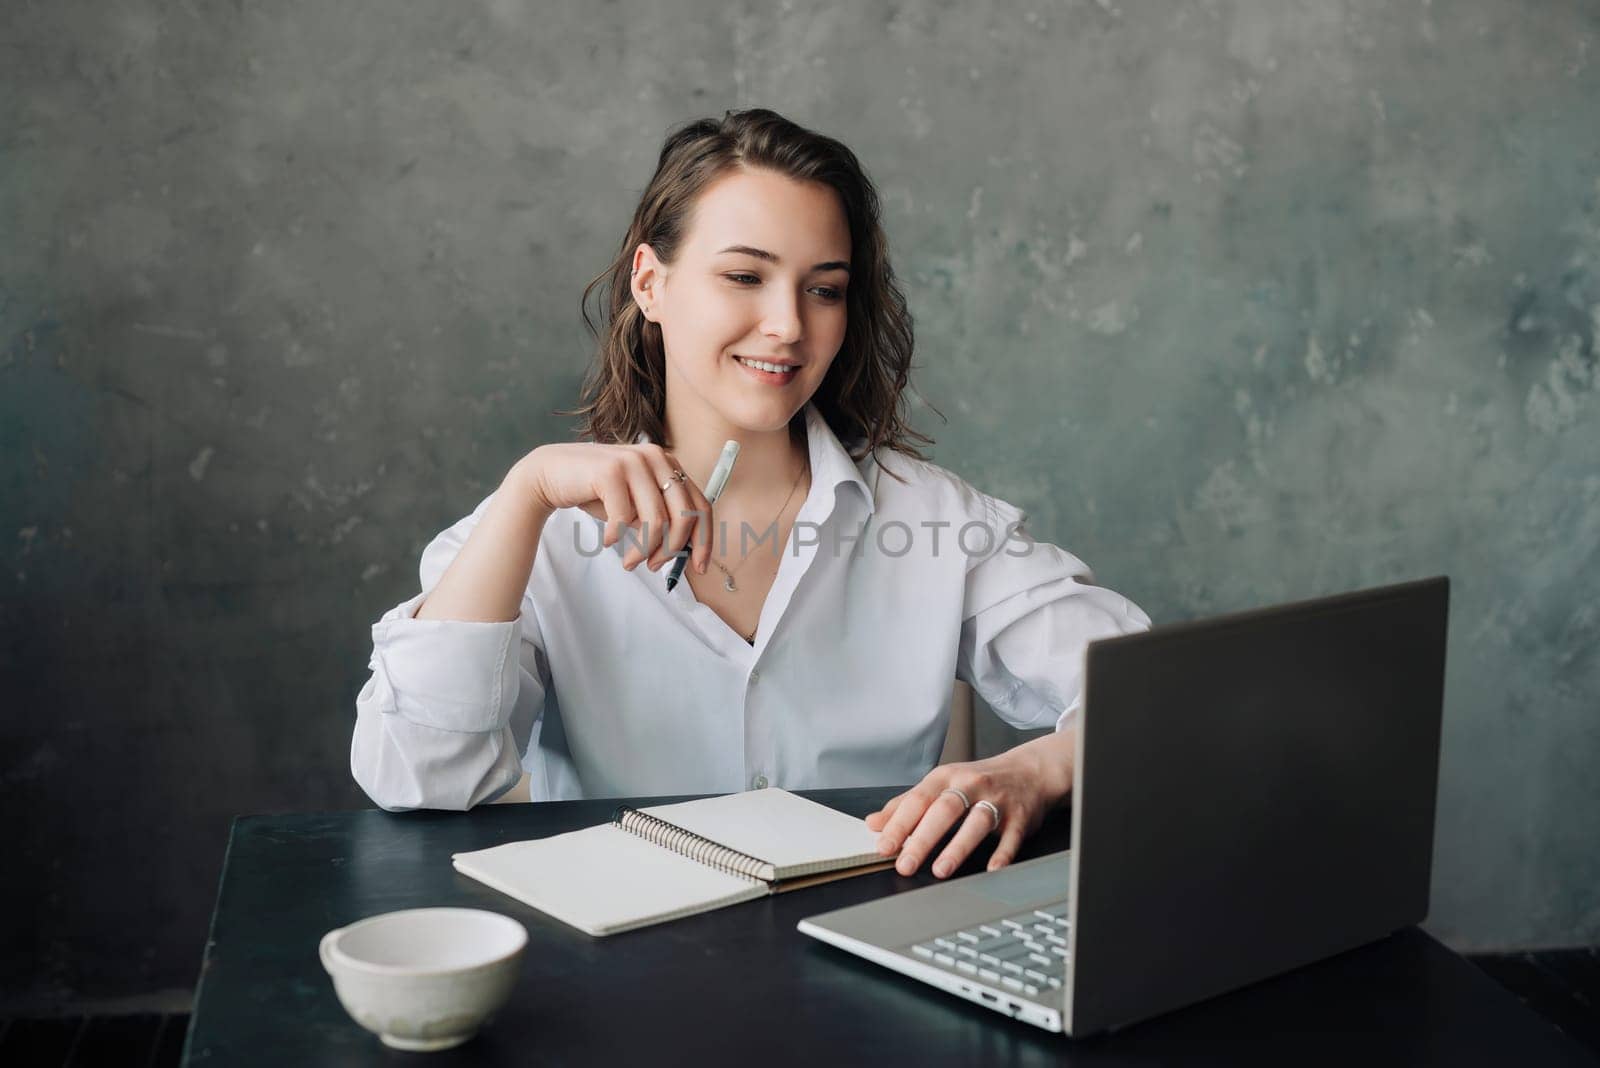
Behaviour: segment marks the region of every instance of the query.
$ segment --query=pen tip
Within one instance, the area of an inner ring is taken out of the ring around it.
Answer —
[[[669,575],[666,584],[666,588],[669,593],[674,589],[678,580],[675,576]]]

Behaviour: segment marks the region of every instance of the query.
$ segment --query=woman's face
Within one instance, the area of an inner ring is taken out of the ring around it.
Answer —
[[[835,190],[819,183],[801,183],[769,171],[735,171],[721,177],[701,192],[675,263],[663,266],[646,243],[635,250],[632,290],[647,318],[661,325],[666,360],[668,424],[714,417],[749,431],[783,429],[819,387],[844,340],[847,320],[845,293],[851,245],[848,225]],[[747,365],[748,359],[786,366],[781,374]]]

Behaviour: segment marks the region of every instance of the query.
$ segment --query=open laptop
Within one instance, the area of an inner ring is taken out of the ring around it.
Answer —
[[[1446,646],[1448,579],[1441,577],[1176,625],[1091,643],[1086,654],[1086,701],[1078,718],[1071,850],[805,919],[800,931],[896,971],[1041,1027],[1078,1036],[1125,1026],[1378,939],[1425,918],[1428,903]]]

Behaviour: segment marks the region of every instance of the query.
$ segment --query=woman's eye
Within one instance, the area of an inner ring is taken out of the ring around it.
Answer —
[[[843,292],[833,287],[824,286],[815,287],[813,291],[830,303],[842,299]],[[759,284],[760,277],[746,273],[728,273],[725,277],[741,285]]]

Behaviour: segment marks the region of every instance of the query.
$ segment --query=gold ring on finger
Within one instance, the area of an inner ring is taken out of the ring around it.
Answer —
[[[985,799],[981,799],[975,803],[974,807],[986,809],[992,817],[992,822],[991,833],[999,828],[1001,821],[1001,815],[999,809],[991,802]]]

